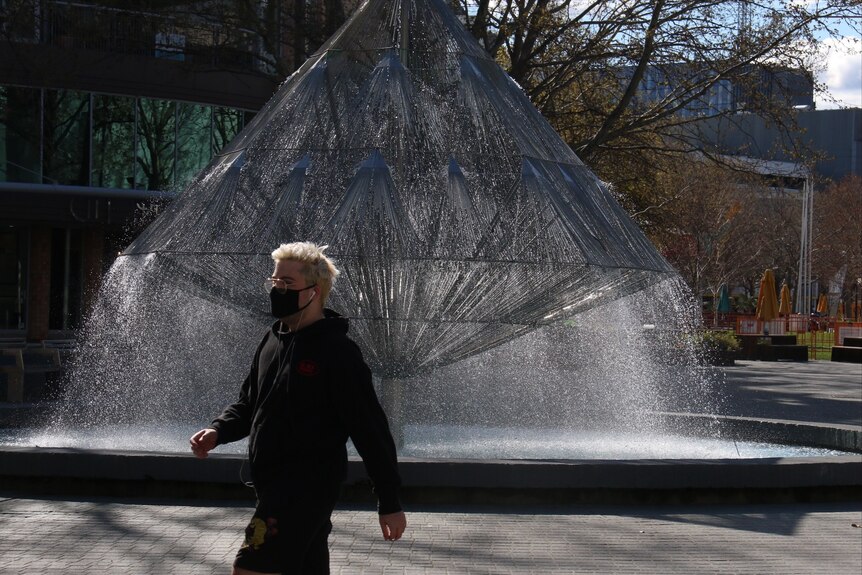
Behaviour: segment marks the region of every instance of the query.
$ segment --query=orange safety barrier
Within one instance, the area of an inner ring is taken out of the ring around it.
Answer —
[[[743,335],[758,335],[762,334],[766,331],[772,335],[783,335],[787,333],[787,321],[783,318],[779,318],[765,322],[756,318],[754,315],[749,316],[737,316],[736,321],[735,333]]]

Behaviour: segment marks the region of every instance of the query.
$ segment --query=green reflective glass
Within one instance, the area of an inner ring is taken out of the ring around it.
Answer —
[[[42,145],[43,167],[43,183],[85,186],[89,184],[89,103],[90,99],[89,94],[85,93],[61,90],[46,90],[44,100],[43,140]]]
[[[93,186],[119,188],[130,188],[134,186],[135,138],[135,102],[133,98],[128,98],[95,94],[93,98],[93,154],[91,180]]]
[[[175,170],[176,118],[176,102],[153,99],[139,99],[138,105],[136,138],[137,136],[135,187],[150,190],[167,190],[174,184]]]
[[[41,91],[37,89],[0,86],[0,181],[36,183],[41,182],[40,141],[40,125]]]
[[[176,143],[177,151],[176,174],[176,183],[182,186],[192,179],[196,173],[206,166],[211,158],[212,109],[208,106],[180,103],[177,107],[177,120]]]
[[[243,113],[239,110],[221,107],[218,107],[213,109],[213,132],[212,149],[214,154],[219,153],[233,138],[241,130],[243,123]]]

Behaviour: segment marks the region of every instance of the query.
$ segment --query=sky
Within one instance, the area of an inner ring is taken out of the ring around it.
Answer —
[[[819,61],[820,69],[815,69],[817,81],[826,85],[829,93],[835,101],[828,99],[822,94],[815,94],[816,109],[832,109],[842,107],[862,107],[862,35],[859,30],[862,25],[862,6],[858,5],[852,10],[855,15],[853,23],[832,21],[830,25],[834,34],[820,39]],[[789,0],[813,10],[825,0]],[[847,6],[853,6],[852,0],[847,2]]]
[[[839,38],[827,38],[821,41],[820,55],[825,65],[824,69],[818,72],[818,80],[827,85],[828,90],[837,102],[827,101],[823,95],[815,95],[816,109],[829,109],[841,107],[862,107],[862,39],[850,29],[846,29],[846,36]]]

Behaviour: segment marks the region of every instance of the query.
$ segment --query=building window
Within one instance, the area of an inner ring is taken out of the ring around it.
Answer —
[[[41,182],[40,142],[41,124],[41,90],[6,86],[0,86],[0,181],[35,183]]]
[[[93,98],[93,112],[91,185],[100,187],[119,188],[134,188],[135,160],[135,99],[131,98],[95,94]]]
[[[83,295],[83,235],[81,230],[54,228],[52,232],[49,321],[49,330],[70,330],[78,328],[81,322]]]
[[[217,154],[238,134],[243,125],[244,119],[243,111],[222,107],[218,107],[213,109],[212,154]]]
[[[190,104],[177,104],[176,155],[176,183],[181,184],[188,182],[203,168],[208,164],[212,156],[211,146],[213,122],[212,107]]]
[[[137,109],[136,137],[137,141],[136,162],[136,187],[140,189],[153,190],[166,190],[173,184],[175,169],[176,115],[176,102],[153,99],[139,99]]]
[[[0,231],[0,330],[24,330],[26,325],[27,264],[28,260],[27,248],[28,244],[26,230],[20,227],[4,226]]]
[[[126,97],[70,91],[0,86],[0,181],[157,190],[175,189],[185,185],[237,134],[254,113],[241,110],[156,99]]]
[[[44,111],[42,149],[43,167],[43,183],[85,186],[89,185],[90,141],[90,97],[88,93],[59,90],[44,90]]]

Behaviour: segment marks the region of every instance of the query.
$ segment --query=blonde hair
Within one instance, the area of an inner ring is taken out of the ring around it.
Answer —
[[[332,261],[323,252],[328,246],[319,246],[311,242],[294,242],[292,243],[282,244],[272,252],[272,259],[277,262],[283,260],[296,261],[304,264],[303,275],[310,284],[317,284],[320,289],[320,301],[325,304],[335,279],[340,273]]]

